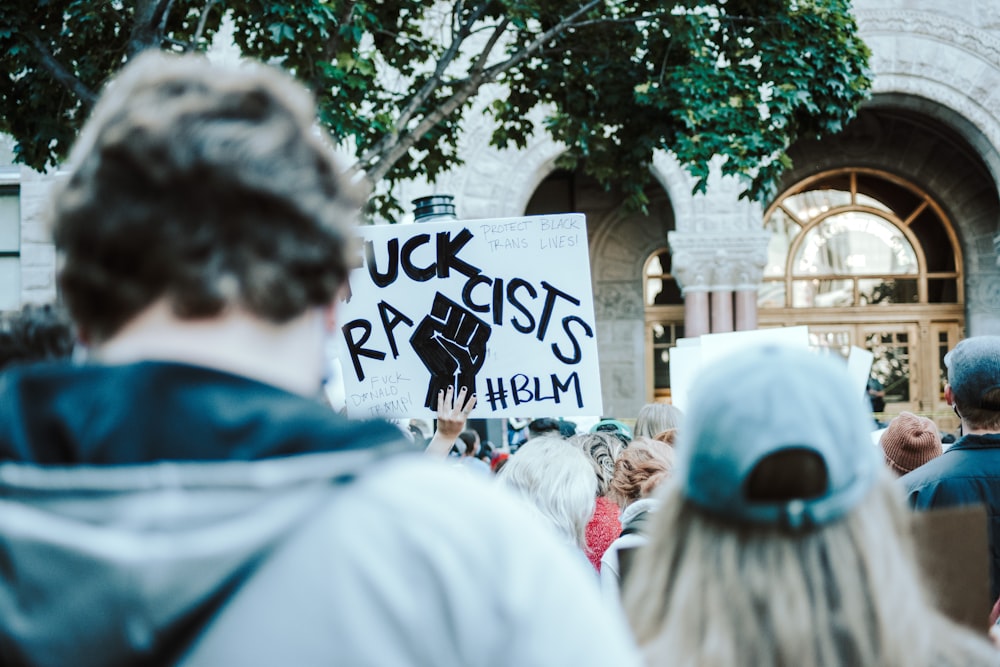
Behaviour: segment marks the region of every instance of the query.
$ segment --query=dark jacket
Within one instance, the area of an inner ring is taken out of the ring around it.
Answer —
[[[130,464],[169,460],[180,461],[254,460],[289,455],[359,449],[401,440],[400,430],[385,422],[355,422],[336,415],[326,406],[267,384],[209,368],[169,362],[144,362],[113,366],[56,364],[16,368],[0,374],[0,459],[51,465],[97,464]]]
[[[902,477],[900,482],[904,485],[910,505],[915,509],[920,510],[975,504],[985,504],[989,521],[991,599],[996,599],[1000,593],[1000,434],[968,435],[961,438],[945,453]]]

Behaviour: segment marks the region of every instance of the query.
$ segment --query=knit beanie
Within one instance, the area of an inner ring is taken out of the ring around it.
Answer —
[[[936,424],[931,420],[905,411],[892,420],[882,435],[880,442],[886,461],[893,470],[901,475],[905,474],[941,455],[943,450],[940,436]]]

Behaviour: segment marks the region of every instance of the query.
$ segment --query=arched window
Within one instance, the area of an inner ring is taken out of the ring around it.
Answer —
[[[772,233],[762,285],[758,294],[760,326],[808,325],[812,344],[846,354],[852,344],[873,352],[872,376],[882,384],[889,414],[909,409],[932,415],[943,425],[953,416],[945,401],[943,354],[958,342],[964,324],[961,252],[952,225],[936,200],[916,185],[887,172],[866,168],[850,168],[823,172],[799,182],[778,197],[765,212],[764,227]]]
[[[683,305],[683,299],[679,286],[671,274],[671,252],[665,248],[655,252],[646,260],[643,273],[644,277],[644,302],[647,307],[661,305]]]
[[[761,308],[846,308],[893,305],[962,302],[961,259],[957,240],[939,204],[913,184],[885,172],[867,169],[847,169],[823,173],[800,183],[779,197],[765,214],[765,228],[772,233],[764,279],[758,302]]]
[[[669,361],[670,350],[684,334],[683,317],[683,298],[677,281],[671,274],[671,254],[669,249],[661,248],[648,257],[643,267],[643,289],[647,328],[647,352],[650,356],[645,367],[650,368],[648,393],[652,395],[653,400],[668,400],[670,396]]]

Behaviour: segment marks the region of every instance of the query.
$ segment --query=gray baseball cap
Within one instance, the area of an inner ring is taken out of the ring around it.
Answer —
[[[948,370],[948,381],[959,407],[977,408],[1000,411],[1000,403],[988,401],[986,395],[991,390],[1000,389],[1000,336],[977,336],[962,340],[943,359]]]
[[[852,510],[869,492],[883,465],[869,438],[870,424],[862,394],[855,391],[843,363],[800,348],[765,346],[743,351],[712,364],[695,383],[689,396],[687,417],[677,445],[675,476],[686,499],[710,514],[740,522],[804,529],[838,520]],[[827,487],[823,493],[809,497],[764,501],[748,499],[746,492],[748,478],[762,460],[778,452],[803,449],[817,454],[826,469]]]

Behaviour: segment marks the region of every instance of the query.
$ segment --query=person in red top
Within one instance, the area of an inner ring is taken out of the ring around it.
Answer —
[[[623,440],[608,432],[593,432],[575,436],[569,440],[586,454],[594,469],[598,484],[598,494],[594,513],[586,528],[587,554],[588,558],[596,570],[600,571],[601,558],[611,543],[621,535],[620,507],[606,496],[614,473],[615,461],[624,446]]]

